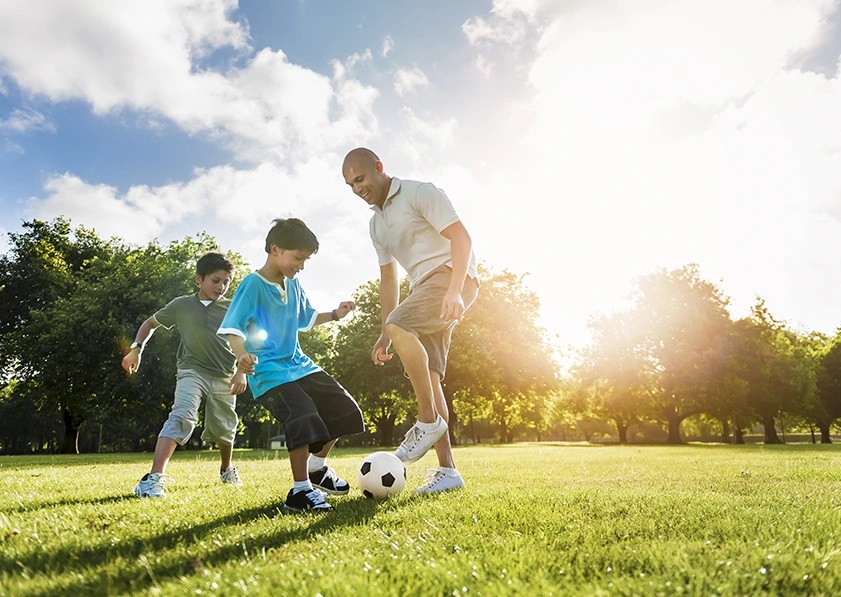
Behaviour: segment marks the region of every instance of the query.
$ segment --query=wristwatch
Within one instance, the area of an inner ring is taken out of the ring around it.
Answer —
[[[142,351],[143,350],[143,346],[141,343],[137,342],[133,342],[130,346],[130,350],[131,348],[132,350],[136,348],[141,350]]]

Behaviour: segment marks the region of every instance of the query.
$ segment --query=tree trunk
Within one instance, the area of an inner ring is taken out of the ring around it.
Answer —
[[[394,431],[396,418],[395,414],[390,416],[384,417],[376,421],[377,433],[377,439],[379,446],[391,446],[394,442]]]
[[[767,444],[781,444],[785,443],[779,438],[775,428],[775,420],[773,416],[763,416],[762,421],[764,428],[764,442]]]
[[[832,442],[830,434],[830,424],[826,423],[827,424],[821,423],[819,426],[821,437],[821,444],[831,444]]]
[[[61,454],[78,454],[79,430],[81,426],[81,422],[77,422],[68,409],[64,408],[62,413],[65,429],[65,431],[60,450]]]
[[[456,430],[458,426],[459,422],[458,416],[453,407],[453,398],[451,394],[442,383],[442,389],[449,415],[448,428],[448,432],[450,436],[451,445],[458,445],[458,440],[456,434]]]
[[[720,419],[722,431],[721,434],[721,439],[722,443],[730,443],[730,425],[729,421],[727,417],[724,417]]]
[[[627,432],[629,425],[624,423],[623,421],[618,418],[614,420],[620,444],[623,445],[627,444]]]

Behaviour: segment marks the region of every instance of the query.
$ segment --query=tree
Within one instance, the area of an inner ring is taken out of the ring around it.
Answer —
[[[540,305],[537,295],[524,284],[524,277],[506,270],[496,273],[480,265],[481,286],[477,299],[454,331],[444,389],[450,408],[453,427],[457,427],[457,416],[463,412],[456,402],[469,406],[467,416],[489,416],[497,428],[502,442],[512,442],[518,425],[528,425],[538,430],[544,424],[551,412],[542,411],[543,422],[536,420],[535,402],[557,393],[559,388],[558,366],[545,330],[538,324]]]
[[[739,376],[747,382],[747,403],[764,427],[765,443],[774,444],[783,443],[776,430],[776,420],[781,412],[805,413],[816,400],[814,368],[810,365],[805,342],[771,315],[762,298],[751,309],[751,316],[738,321],[737,328],[741,338],[739,360],[741,370]]]
[[[93,231],[80,227],[73,230],[68,221],[60,219],[50,223],[35,221],[24,224],[24,233],[10,234],[12,249],[0,259],[0,326],[4,331],[0,352],[6,366],[13,368],[13,377],[22,383],[33,403],[43,412],[60,412],[65,428],[61,452],[78,452],[79,432],[84,422],[92,419],[100,425],[120,425],[111,436],[122,437],[124,428],[139,441],[152,435],[151,428],[159,424],[155,412],[165,417],[174,387],[176,336],[167,334],[144,353],[144,364],[138,377],[129,380],[118,365],[140,322],[177,295],[189,293],[194,289],[194,264],[203,252],[219,248],[209,235],[172,243],[165,249],[154,243],[142,248],[128,246],[117,239],[102,241]]]
[[[841,417],[841,329],[831,341],[827,343],[827,347],[821,356],[819,354],[819,364],[816,383],[819,407],[816,411],[813,419],[819,427],[821,438],[821,443],[832,443],[830,432],[833,422]]]

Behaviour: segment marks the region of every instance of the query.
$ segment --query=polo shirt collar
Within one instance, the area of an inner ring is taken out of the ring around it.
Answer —
[[[383,204],[383,209],[390,202],[394,199],[395,196],[399,193],[401,186],[401,181],[396,177],[392,177],[390,187],[386,198]],[[382,209],[375,205],[371,205],[369,209],[376,211],[382,211]]]

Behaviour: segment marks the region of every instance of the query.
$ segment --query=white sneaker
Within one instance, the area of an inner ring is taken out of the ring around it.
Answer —
[[[428,450],[433,447],[436,442],[447,433],[448,427],[443,418],[439,415],[436,421],[436,426],[434,430],[430,431],[425,431],[419,428],[417,423],[410,428],[401,444],[394,452],[397,457],[406,464],[415,462],[425,455]]]
[[[225,471],[220,473],[220,479],[222,483],[235,485],[238,486],[244,485],[243,484],[238,474],[237,468],[233,466],[229,466]]]
[[[163,487],[166,483],[172,481],[172,477],[163,473],[148,473],[138,482],[133,493],[139,497],[164,498],[166,497]]]
[[[428,494],[462,488],[465,484],[459,472],[455,470],[454,474],[442,472],[440,469],[428,469],[424,484],[419,487],[415,490],[415,494]]]

